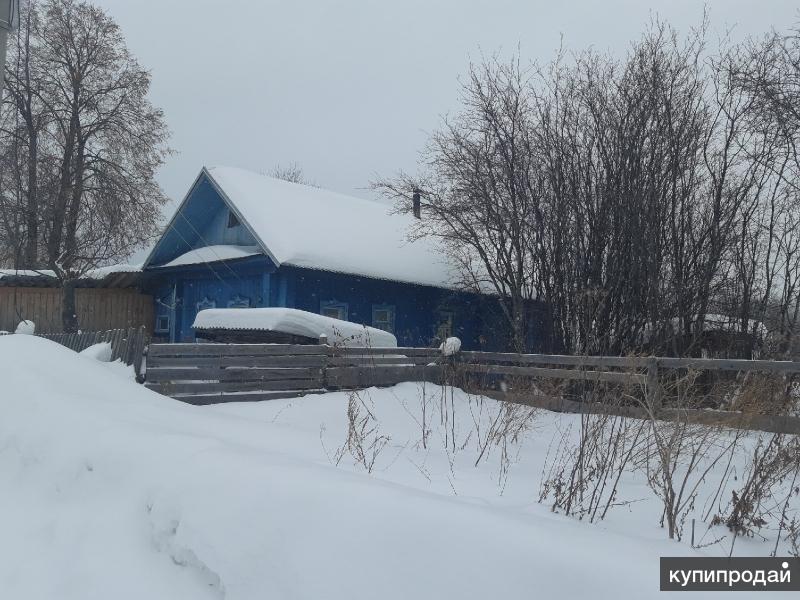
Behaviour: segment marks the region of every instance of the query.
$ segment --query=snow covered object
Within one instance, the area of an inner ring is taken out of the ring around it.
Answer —
[[[104,342],[92,345],[81,351],[80,354],[85,357],[94,359],[101,362],[110,362],[113,355],[113,350],[111,344],[107,342]]]
[[[15,332],[16,334],[33,335],[35,334],[35,322],[28,320],[23,320],[17,325]]]
[[[460,351],[461,345],[461,340],[457,337],[448,337],[440,346],[439,348],[444,356],[452,356],[456,354]]]
[[[397,347],[397,339],[393,334],[379,329],[296,309],[275,307],[268,308],[208,309],[198,312],[192,328],[200,335],[210,332],[226,331],[231,332],[275,332],[305,338],[305,343],[317,343],[322,335],[326,336],[329,344],[337,346],[358,347]]]

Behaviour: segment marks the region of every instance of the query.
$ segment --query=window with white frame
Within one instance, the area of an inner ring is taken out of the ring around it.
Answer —
[[[227,306],[229,308],[246,308],[250,307],[250,299],[246,297],[236,294],[232,299],[228,301]]]
[[[348,320],[348,304],[343,302],[331,301],[320,301],[320,315],[342,320]]]
[[[372,326],[376,328],[381,329],[390,333],[394,333],[395,325],[395,308],[393,305],[379,304],[374,304],[372,307]]]
[[[170,328],[170,319],[169,315],[159,315],[156,319],[155,331],[160,333],[164,333],[169,332]]]

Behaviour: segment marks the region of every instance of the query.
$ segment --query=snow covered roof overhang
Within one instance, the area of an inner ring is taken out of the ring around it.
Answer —
[[[212,167],[203,171],[225,202],[277,266],[284,265],[447,289],[455,289],[455,273],[438,241],[426,238],[410,241],[407,236],[414,223],[413,216],[393,214],[389,206],[382,203],[348,196],[310,186],[292,183],[236,168],[226,167]]]
[[[78,278],[76,286],[80,288],[129,288],[138,286],[142,279],[142,271],[138,265],[114,265],[107,267],[102,267],[91,270]],[[52,271],[46,270],[37,271],[25,270],[0,269],[0,287],[59,287],[59,280]]]

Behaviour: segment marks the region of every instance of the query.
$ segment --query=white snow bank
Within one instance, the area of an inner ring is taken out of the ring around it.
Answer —
[[[392,438],[370,476],[345,459],[335,468],[329,458],[346,439],[348,394],[336,393],[283,401],[201,407],[183,405],[116,376],[102,363],[90,361],[48,340],[27,336],[0,337],[0,481],[4,482],[0,503],[0,598],[80,600],[92,599],[139,600],[291,598],[299,600],[394,599],[566,599],[623,600],[658,599],[658,556],[725,555],[717,544],[698,549],[668,540],[657,524],[661,512],[642,479],[627,479],[619,500],[645,500],[613,510],[608,520],[598,525],[565,518],[536,503],[543,461],[554,435],[580,430],[580,415],[540,414],[532,437],[514,453],[516,463],[502,492],[497,483],[496,449],[475,468],[474,435],[467,451],[444,450],[447,440],[435,417],[427,449],[418,444],[421,387],[411,383],[368,392],[382,432]],[[457,448],[471,431],[476,412],[497,410],[496,402],[456,392],[449,401],[457,418],[445,427],[458,437]],[[735,554],[768,556],[774,543],[740,537]],[[440,406],[441,388],[427,384],[430,407]],[[718,483],[711,476],[705,487],[713,491]],[[692,598],[723,597],[696,593]]]
[[[198,312],[193,325],[194,329],[220,329],[274,331],[318,339],[320,335],[327,335],[329,344],[340,346],[361,347],[397,347],[397,338],[392,334],[379,329],[300,310],[299,309],[277,308],[207,309]]]
[[[186,265],[199,264],[243,258],[262,253],[257,246],[214,245],[213,245],[198,248],[185,253],[163,265],[158,265],[158,267],[172,267]]]
[[[444,356],[451,356],[456,354],[460,351],[461,345],[461,340],[456,337],[449,337],[441,344],[440,344],[439,348]]]
[[[111,344],[107,342],[101,342],[88,347],[79,353],[83,356],[102,362],[110,362],[113,354],[113,350]]]
[[[15,332],[16,334],[31,335],[35,335],[35,322],[28,320],[22,320],[17,326]]]

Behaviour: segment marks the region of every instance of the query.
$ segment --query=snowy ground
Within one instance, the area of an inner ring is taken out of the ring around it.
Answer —
[[[0,337],[0,533],[0,597],[19,599],[232,599],[277,598],[329,599],[556,598],[638,599],[658,596],[658,556],[724,555],[725,542],[694,551],[686,542],[669,541],[658,524],[660,507],[642,478],[631,474],[623,483],[624,499],[641,501],[612,510],[605,522],[591,524],[558,515],[537,502],[543,465],[552,440],[577,417],[540,411],[522,445],[515,448],[507,478],[502,477],[497,451],[474,467],[477,456],[472,435],[476,402],[457,392],[451,404],[457,419],[444,429],[436,412],[441,389],[427,385],[430,415],[436,414],[425,449],[420,442],[421,385],[407,384],[370,392],[364,401],[374,409],[378,430],[371,436],[389,438],[370,474],[347,453],[341,454],[347,431],[348,395],[340,393],[261,403],[193,407],[156,395],[131,380],[126,370],[79,355],[44,339],[16,335]],[[736,555],[768,555],[775,540],[739,539]],[[455,430],[457,450],[445,450],[446,440]],[[497,407],[491,400],[482,400],[487,415]]]

